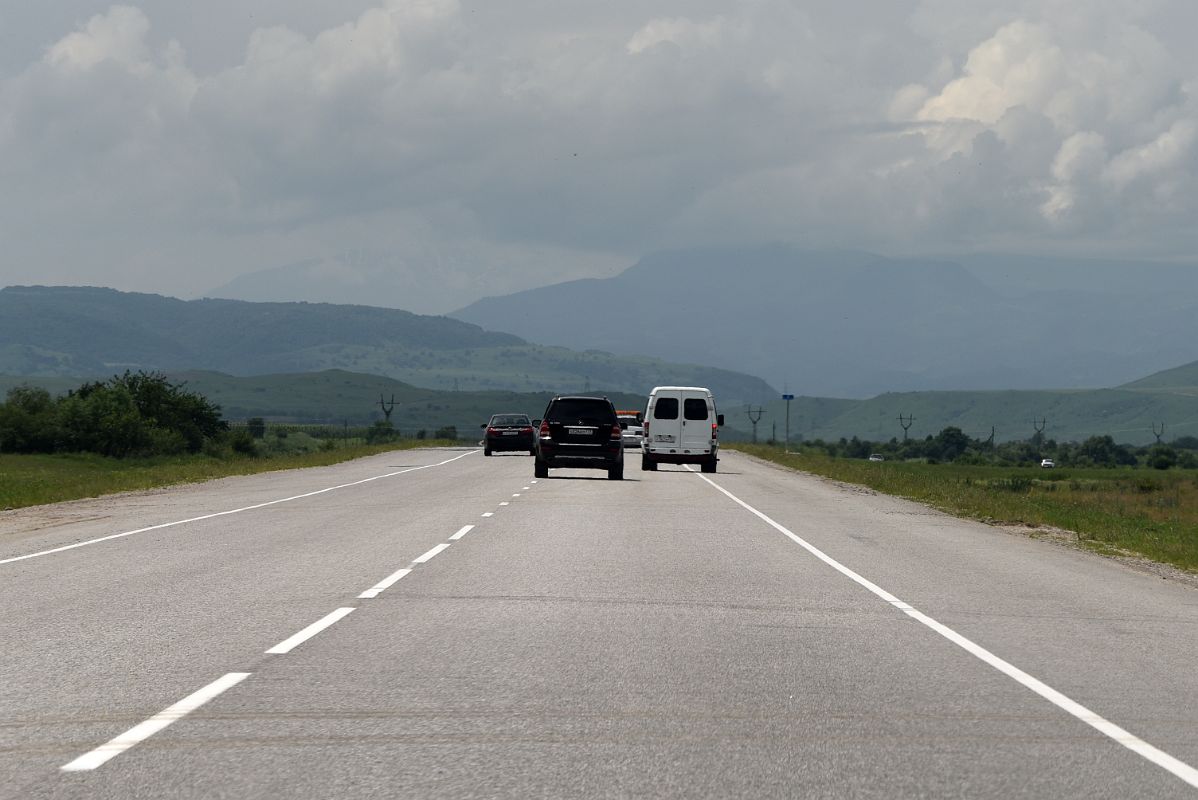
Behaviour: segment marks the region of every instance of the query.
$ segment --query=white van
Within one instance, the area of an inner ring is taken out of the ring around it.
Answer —
[[[658,386],[650,394],[644,418],[644,439],[642,447],[642,470],[655,471],[660,463],[674,464],[699,463],[703,472],[716,473],[718,457],[718,427],[724,425],[723,415],[717,414],[714,398],[709,389],[701,387]]]

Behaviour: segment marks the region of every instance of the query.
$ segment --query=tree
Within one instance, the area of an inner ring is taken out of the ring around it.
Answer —
[[[52,451],[61,435],[56,407],[48,391],[41,388],[26,386],[18,386],[9,390],[6,403],[0,406],[0,452],[19,452],[24,453]]]
[[[1147,462],[1150,467],[1160,470],[1167,470],[1177,464],[1178,458],[1176,451],[1168,445],[1158,444],[1151,447],[1148,454],[1148,458]]]
[[[959,427],[951,426],[942,430],[937,436],[933,442],[934,457],[943,461],[952,461],[964,453],[970,445],[970,439]]]
[[[1087,458],[1096,466],[1109,467],[1114,467],[1118,462],[1117,446],[1110,435],[1103,436],[1092,436],[1085,440],[1079,448],[1079,454]]]

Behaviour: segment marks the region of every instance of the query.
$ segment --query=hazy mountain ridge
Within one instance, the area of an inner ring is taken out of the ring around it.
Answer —
[[[534,345],[510,334],[489,331],[454,319],[376,307],[302,303],[261,303],[207,299],[190,301],[90,287],[10,287],[0,291],[0,372],[25,375],[107,376],[127,368],[167,371],[210,370],[239,376],[338,369],[388,376],[414,385],[441,389],[532,391],[577,391],[587,389],[641,393],[659,383],[685,382],[709,384],[729,397],[758,401],[777,393],[761,379],[733,371],[639,357],[622,357],[598,351],[575,352],[565,348]]]
[[[746,370],[811,395],[869,397],[886,391],[1110,387],[1196,357],[1198,346],[1198,268],[1158,264],[1129,265],[1098,261],[979,257],[964,260],[892,259],[861,252],[806,251],[784,245],[692,249],[651,254],[615,278],[565,283],[475,302],[450,316],[541,342],[578,348],[582,342],[611,351],[690,360],[702,352],[707,363]],[[1035,270],[1046,270],[1043,290],[1036,288]],[[527,308],[537,308],[536,322],[528,319]]]

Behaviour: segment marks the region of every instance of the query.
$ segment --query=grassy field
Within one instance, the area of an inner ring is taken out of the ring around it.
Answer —
[[[918,501],[959,516],[995,523],[1058,528],[1074,532],[1082,546],[1107,554],[1134,554],[1198,573],[1198,470],[1106,469],[1055,469],[965,466],[838,459],[808,454],[787,454],[775,447],[737,444],[737,450],[786,466]]]
[[[453,442],[433,440],[403,440],[387,444],[352,444],[334,449],[258,457],[217,458],[203,455],[136,459],[115,459],[89,454],[53,455],[22,455],[0,454],[0,510],[97,496],[124,491],[145,489],[269,471],[327,465],[388,451],[457,444]]]

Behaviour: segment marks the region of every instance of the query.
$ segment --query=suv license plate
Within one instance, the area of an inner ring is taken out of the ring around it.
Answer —
[[[584,436],[590,434],[590,429],[584,428],[569,428],[567,432],[571,435],[577,435]]]

